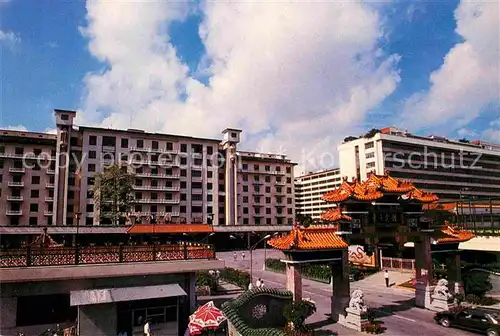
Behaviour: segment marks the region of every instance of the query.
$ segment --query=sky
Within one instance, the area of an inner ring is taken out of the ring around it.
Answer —
[[[396,126],[417,134],[442,136],[500,142],[500,81],[499,54],[500,10],[498,0],[374,1],[154,1],[110,1],[102,0],[48,1],[0,0],[0,50],[1,64],[0,127],[52,133],[54,126],[53,109],[77,110],[77,124],[118,128],[135,128],[158,132],[207,137],[221,137],[221,131],[227,127],[243,129],[241,149],[286,154],[306,171],[337,166],[337,146],[346,136],[358,136],[373,128]]]

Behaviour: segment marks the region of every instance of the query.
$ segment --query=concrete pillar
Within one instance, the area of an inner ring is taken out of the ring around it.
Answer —
[[[293,293],[293,300],[298,301],[302,300],[302,279],[300,271],[300,265],[286,264],[286,288]]]
[[[456,294],[460,293],[464,293],[463,283],[461,278],[460,255],[457,251],[456,253],[451,253],[447,257],[447,261],[446,259],[447,264],[446,268],[447,272],[447,278],[450,292]]]
[[[350,291],[349,268],[348,253],[347,249],[342,252],[342,261],[338,264],[334,264],[331,266],[332,272],[332,286],[331,309],[331,317],[333,321],[339,321],[339,315],[345,315],[345,310],[348,306],[350,298]]]
[[[430,306],[431,302],[431,287],[433,275],[431,252],[431,246],[430,237],[422,237],[421,242],[415,242],[415,257],[416,279],[415,306],[425,308]]]
[[[4,335],[4,330],[16,327],[17,303],[17,297],[0,297],[0,335]]]

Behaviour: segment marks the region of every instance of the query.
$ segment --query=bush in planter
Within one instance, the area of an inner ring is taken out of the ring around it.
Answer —
[[[379,323],[370,323],[370,324],[366,326],[364,331],[367,333],[372,334],[380,334],[382,333],[387,329],[384,327]]]
[[[479,272],[473,271],[463,275],[464,289],[466,294],[472,294],[480,297],[484,296],[486,292],[490,291],[492,289],[492,285],[489,278],[489,274],[485,272]]]
[[[288,322],[293,324],[294,330],[300,332],[306,332],[310,331],[308,327],[304,323],[307,317],[308,317],[316,312],[316,306],[313,302],[306,300],[302,300],[300,301],[296,301],[289,304],[285,307],[283,315],[287,320]]]
[[[213,276],[208,273],[208,271],[203,271],[205,272],[197,272],[196,275],[196,287],[209,287],[211,292],[216,292],[218,288],[217,284],[217,280]]]
[[[226,267],[225,269],[220,272],[220,278],[230,283],[240,287],[244,289],[247,289],[250,282],[250,275],[248,272],[235,269]]]

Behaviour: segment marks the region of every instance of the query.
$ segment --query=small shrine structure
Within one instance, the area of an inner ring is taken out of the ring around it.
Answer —
[[[354,178],[350,183],[345,176],[341,185],[336,189],[323,195],[322,199],[333,204],[332,208],[321,215],[322,219],[330,224],[339,236],[348,244],[359,244],[365,246],[365,252],[375,254],[378,261],[380,247],[397,244],[403,245],[407,242],[412,241],[415,247],[416,289],[416,306],[430,308],[432,304],[432,270],[431,245],[435,245],[444,252],[448,253],[447,270],[448,286],[452,292],[461,292],[460,257],[458,253],[458,244],[474,237],[471,232],[460,230],[446,223],[437,223],[425,216],[424,206],[440,200],[435,194],[422,191],[410,182],[392,178],[386,170],[383,175],[378,175],[373,172],[369,173],[367,180],[361,182]]]
[[[332,295],[331,299],[332,311],[332,320],[339,321],[339,315],[344,315],[350,299],[349,265],[348,262],[348,244],[340,236],[336,234],[336,228],[328,226],[313,226],[306,228],[301,227],[296,223],[288,234],[270,239],[267,244],[283,252],[286,258],[282,260],[286,265],[286,289],[293,293],[293,300],[298,301],[302,299],[302,285],[301,266],[305,264],[327,264],[331,266],[332,282]]]

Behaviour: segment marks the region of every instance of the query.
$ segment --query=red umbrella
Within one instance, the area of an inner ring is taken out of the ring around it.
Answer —
[[[200,334],[205,329],[217,329],[226,319],[221,310],[216,307],[212,300],[204,305],[198,308],[190,317],[190,321],[188,325],[191,335],[196,335]]]

